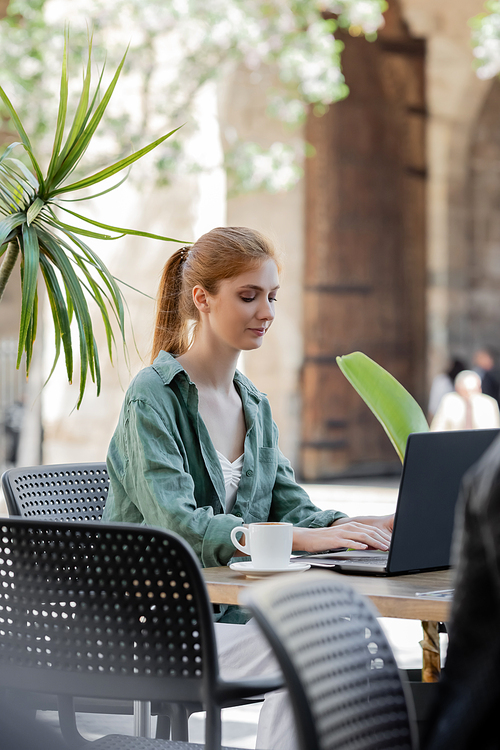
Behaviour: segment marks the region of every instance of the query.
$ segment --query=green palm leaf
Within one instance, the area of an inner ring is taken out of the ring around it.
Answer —
[[[171,241],[181,243],[184,241],[138,230],[133,230],[125,228],[113,226],[96,221],[61,206],[61,210],[62,210],[92,225],[115,232],[121,233],[120,236],[131,235],[166,241]],[[58,222],[61,227],[76,233],[86,234],[86,231],[79,227],[71,227],[60,222]],[[101,239],[115,239],[111,237],[101,235]]]
[[[29,170],[20,160],[13,158],[8,158],[7,160],[9,164],[13,164],[21,174],[25,181],[34,191],[38,191],[39,187],[39,183],[34,176]]]
[[[83,268],[86,275],[91,267],[103,283],[107,293],[102,286],[99,286],[100,292],[110,303],[110,309],[115,316],[120,328],[120,332],[124,337],[124,328],[125,324],[124,313],[124,300],[115,279],[102,261],[83,240],[69,231],[65,231],[65,233],[75,246],[81,250],[81,253],[60,237],[59,242],[63,248],[67,251],[68,257],[73,259],[77,264]],[[68,312],[71,320],[71,314],[72,308],[70,299],[68,299]],[[108,316],[103,316],[103,322],[106,327],[108,321]],[[45,231],[42,225],[41,230]],[[80,263],[83,258],[84,262]]]
[[[61,290],[54,268],[42,252],[40,259],[40,264],[41,270],[45,283],[53,317],[55,334],[55,347],[56,351],[53,365],[47,380],[48,381],[53,373],[60,355],[61,343],[62,343],[65,355],[65,361],[68,380],[71,384],[73,371],[73,355],[71,343],[71,334],[69,317],[64,297]]]
[[[122,336],[124,336],[125,317],[124,310],[124,299],[117,284],[115,279],[100,258],[78,237],[68,232],[68,235],[75,245],[80,248],[87,259],[87,264],[94,269],[108,291],[108,293],[104,292],[107,299],[111,298],[110,310],[115,314]]]
[[[29,227],[37,217],[40,212],[45,204],[38,196],[30,206],[27,212],[26,217],[26,222]]]
[[[13,142],[7,146],[3,152],[0,156],[0,163],[9,157],[10,153],[18,146],[22,144],[19,142]]]
[[[77,403],[77,407],[81,404],[85,388],[88,368],[90,369],[92,380],[95,380],[96,361],[94,355],[94,342],[92,322],[87,303],[81,284],[68,258],[58,243],[48,233],[40,232],[40,238],[43,243],[46,255],[60,272],[67,290],[67,294],[71,301],[79,333],[80,353],[80,390]],[[99,364],[97,359],[97,369]]]
[[[15,229],[21,225],[26,221],[26,214],[23,212],[18,212],[8,216],[0,222],[0,246],[4,244],[11,233],[13,229]]]
[[[83,87],[82,94],[74,122],[61,156],[60,165],[53,178],[54,182],[58,184],[74,169],[86,151],[97,128],[103,116],[117,82],[125,61],[126,52],[115,74],[103,97],[91,118],[90,117],[93,106],[96,100],[95,95],[90,108],[88,108],[88,103],[90,83],[90,59],[91,45],[89,51],[89,61]],[[68,191],[68,186],[64,190],[58,189],[57,194]],[[49,187],[49,195],[52,194]],[[102,79],[102,74],[99,85]]]
[[[33,192],[28,185],[24,181],[19,179],[13,170],[4,165],[0,167],[0,176],[2,180],[0,191],[1,196],[9,207],[14,210],[18,210],[29,203],[33,196]]]
[[[412,432],[423,432],[429,429],[427,421],[421,408],[416,401],[404,387],[387,371],[367,356],[360,352],[356,352],[337,358],[337,362],[342,372],[381,423],[402,462],[404,457],[408,435]]]
[[[49,208],[52,218],[45,222],[47,225],[55,229],[61,229],[66,235],[70,232],[80,234],[84,236],[102,240],[114,240],[124,236],[124,233],[116,236],[107,235],[86,229],[82,227],[78,227],[66,224],[59,220],[53,211]]]
[[[91,75],[91,57],[89,53],[83,84],[82,91],[74,118],[61,158],[63,160],[66,154],[70,152],[75,142],[80,135],[88,118],[88,105],[90,97]],[[91,50],[91,42],[89,51]],[[62,75],[62,80],[65,78]]]
[[[25,343],[25,347],[27,367],[29,368],[32,358],[34,342],[36,338],[38,317],[38,290],[36,285],[35,290],[32,314],[29,323]]]
[[[19,367],[24,347],[25,349],[28,334],[28,330],[33,317],[33,310],[36,294],[37,278],[39,263],[39,246],[36,231],[25,223],[22,227],[23,276],[22,294],[23,302],[21,313],[20,332],[19,337],[17,367]],[[27,342],[31,344],[31,350],[33,341]],[[33,336],[33,329],[30,334]]]
[[[22,142],[34,168],[40,185],[43,186],[43,177],[39,166],[34,156],[33,150],[31,146],[31,143],[13,106],[2,87],[0,85],[0,96],[8,110],[10,115],[21,138]]]
[[[131,155],[89,177],[72,184],[66,186],[58,191],[58,195],[67,192],[90,187],[112,176],[118,172],[126,168],[155,148],[180,129],[180,127],[172,130],[165,135],[159,138],[151,144],[143,148]]]
[[[80,198],[67,199],[59,199],[57,203],[72,203],[85,201],[92,200],[96,198],[111,192],[119,187],[128,179],[130,173],[130,169],[117,183],[106,189],[95,194],[89,196],[85,196]]]
[[[67,50],[68,34],[66,30],[65,34],[63,58],[61,74],[60,95],[59,107],[56,126],[56,130],[52,154],[47,173],[47,182],[51,182],[56,164],[58,159],[64,133],[64,129],[66,121],[68,94],[67,61]]]

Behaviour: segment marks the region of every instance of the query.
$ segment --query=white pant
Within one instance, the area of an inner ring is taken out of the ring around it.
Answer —
[[[215,629],[219,658],[221,677],[230,680],[235,680],[249,677],[273,675],[280,671],[270,646],[253,619],[244,625],[224,623],[215,623]],[[283,690],[266,694],[259,720],[256,745],[259,750],[297,750],[297,739],[293,715],[287,691]]]

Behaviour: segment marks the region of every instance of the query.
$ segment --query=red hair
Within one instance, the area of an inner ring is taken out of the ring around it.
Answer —
[[[187,351],[199,321],[199,313],[193,301],[192,291],[195,286],[199,285],[211,295],[216,295],[222,280],[232,278],[250,269],[258,267],[264,260],[271,259],[275,261],[279,271],[280,266],[275,248],[268,239],[255,230],[243,227],[218,227],[200,237],[194,245],[176,250],[165,264],[160,282],[157,298],[156,318],[151,361],[155,359],[162,349],[177,356]],[[190,324],[195,323],[194,330],[190,337]]]

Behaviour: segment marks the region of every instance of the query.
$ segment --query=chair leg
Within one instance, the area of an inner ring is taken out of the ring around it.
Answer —
[[[218,750],[221,745],[221,718],[220,707],[213,706],[208,710],[206,712],[206,737],[205,750]]]
[[[169,740],[171,737],[171,724],[170,717],[165,714],[158,714],[157,719],[156,735],[156,739],[160,739]]]
[[[134,701],[134,735],[137,737],[151,738],[151,703],[148,701]]]
[[[65,695],[59,695],[57,698],[60,729],[64,740],[70,748],[82,748],[91,743],[79,733],[76,723],[76,718],[74,710],[73,697]]]
[[[171,732],[171,739],[188,742],[188,720],[190,713],[188,708],[182,704],[173,703],[168,705],[167,709],[170,720]]]

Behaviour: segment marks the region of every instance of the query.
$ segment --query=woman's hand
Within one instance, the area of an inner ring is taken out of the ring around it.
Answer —
[[[393,516],[342,518],[325,528],[310,528],[294,527],[293,549],[309,552],[318,552],[339,547],[345,547],[362,550],[369,549],[377,549],[385,551],[389,549],[391,535],[393,523]]]
[[[394,513],[389,515],[381,516],[371,516],[349,517],[340,519],[332,525],[338,525],[349,522],[357,522],[369,525],[384,531],[392,535],[394,520]]]

